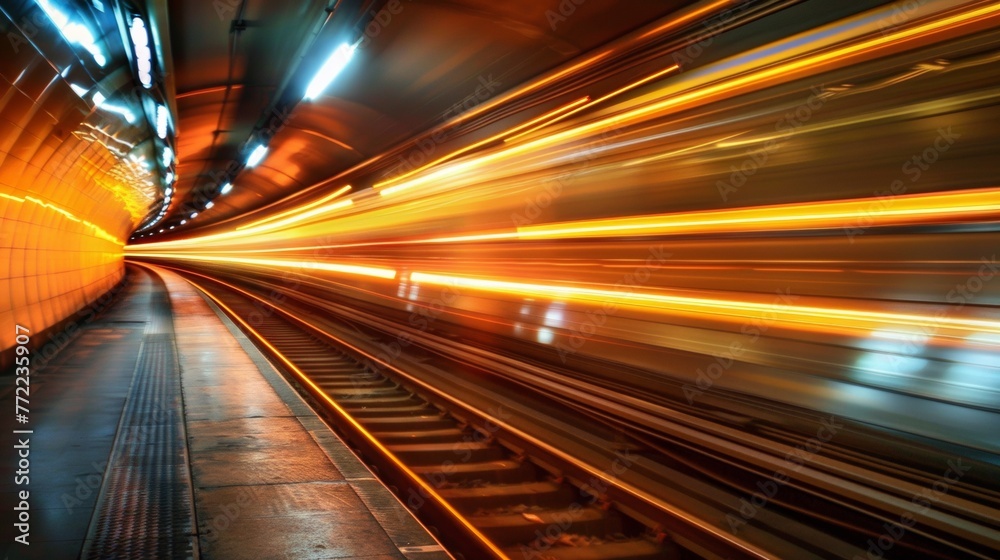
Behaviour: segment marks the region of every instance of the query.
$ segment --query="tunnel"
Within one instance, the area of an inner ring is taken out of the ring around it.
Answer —
[[[390,558],[416,560],[797,559],[1000,558],[1000,3],[990,0],[506,0],[0,0],[0,369],[2,494],[0,542],[5,558]]]

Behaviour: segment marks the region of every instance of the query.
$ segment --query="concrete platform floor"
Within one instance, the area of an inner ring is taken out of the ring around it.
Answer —
[[[312,559],[343,558],[437,560],[451,557],[333,433],[237,329],[184,280],[167,270],[128,266],[128,283],[111,310],[80,326],[78,334],[43,367],[31,373],[29,422],[15,422],[15,379],[7,376],[0,400],[10,416],[6,426],[0,426],[0,447],[8,457],[0,459],[0,519],[0,551],[8,558],[105,558]],[[19,440],[29,438],[29,480],[17,480]],[[28,537],[16,525],[22,491],[28,491]],[[31,434],[15,434],[13,430],[32,430]]]

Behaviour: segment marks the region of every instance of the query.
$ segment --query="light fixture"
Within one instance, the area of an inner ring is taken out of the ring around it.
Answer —
[[[168,131],[168,121],[169,115],[167,109],[164,105],[157,105],[156,116],[156,126],[157,134],[160,139],[165,139]]]
[[[180,224],[183,225],[187,223],[187,220],[181,220]]]
[[[168,184],[168,185],[173,183],[175,177],[173,172],[169,170],[166,174],[165,179],[166,184]]]
[[[253,167],[260,163],[263,159],[268,151],[266,146],[262,145],[257,145],[251,153],[248,158],[246,163],[247,167]]]
[[[168,197],[172,195],[173,191],[172,187],[168,187],[167,189],[166,187],[164,194]]]
[[[190,216],[191,219],[193,219],[198,216],[198,212],[193,212]]]
[[[134,16],[130,24],[130,35],[132,42],[135,55],[135,60],[138,77],[144,88],[149,89],[152,85],[152,52],[150,48],[148,35],[146,27],[142,19],[138,16]]]
[[[233,186],[231,182],[227,182],[221,187],[220,194],[226,194],[232,190]]]
[[[305,100],[312,100],[318,97],[329,85],[348,63],[354,54],[355,47],[344,42],[329,57],[324,63],[306,89]]]
[[[173,151],[169,146],[165,146],[163,150],[163,158],[162,162],[164,167],[169,167],[173,160]]]
[[[205,206],[205,209],[209,209],[213,207],[214,206],[214,202],[212,201],[208,201]]]
[[[79,45],[89,52],[99,66],[103,67],[107,62],[105,56],[98,47],[91,31],[83,24],[71,21],[68,16],[60,11],[47,0],[36,0],[38,5],[42,9],[62,35],[69,43]]]

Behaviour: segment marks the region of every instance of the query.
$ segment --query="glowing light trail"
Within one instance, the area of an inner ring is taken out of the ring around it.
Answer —
[[[421,272],[412,272],[409,279],[413,282],[538,298],[587,301],[595,303],[651,307],[659,310],[694,314],[699,317],[709,314],[741,321],[767,316],[776,316],[776,320],[795,324],[797,328],[813,329],[828,326],[868,331],[897,330],[903,325],[933,332],[942,329],[962,331],[953,338],[965,338],[971,333],[1000,333],[1000,321],[993,321],[902,313],[831,308],[812,306],[781,305],[771,302],[767,303],[660,294],[647,292],[628,292],[567,285],[557,285],[519,282]]]
[[[173,259],[191,261],[238,264],[254,266],[288,268],[333,272],[386,279],[395,279],[396,273],[395,269],[388,268],[325,262],[273,259],[247,258],[228,257],[220,255],[216,256],[197,255],[186,253],[170,253],[148,252],[126,248],[126,256],[135,257]]]

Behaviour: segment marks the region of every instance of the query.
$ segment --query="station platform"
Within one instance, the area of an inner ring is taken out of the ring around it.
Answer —
[[[126,283],[111,309],[79,327],[77,334],[46,364],[31,374],[28,423],[16,423],[14,379],[6,376],[0,399],[10,418],[0,429],[0,500],[0,551],[5,559],[116,558],[294,559],[347,558],[433,560],[452,558],[387,488],[381,484],[234,325],[182,278],[168,271],[128,265]],[[28,455],[25,469],[18,454]]]

